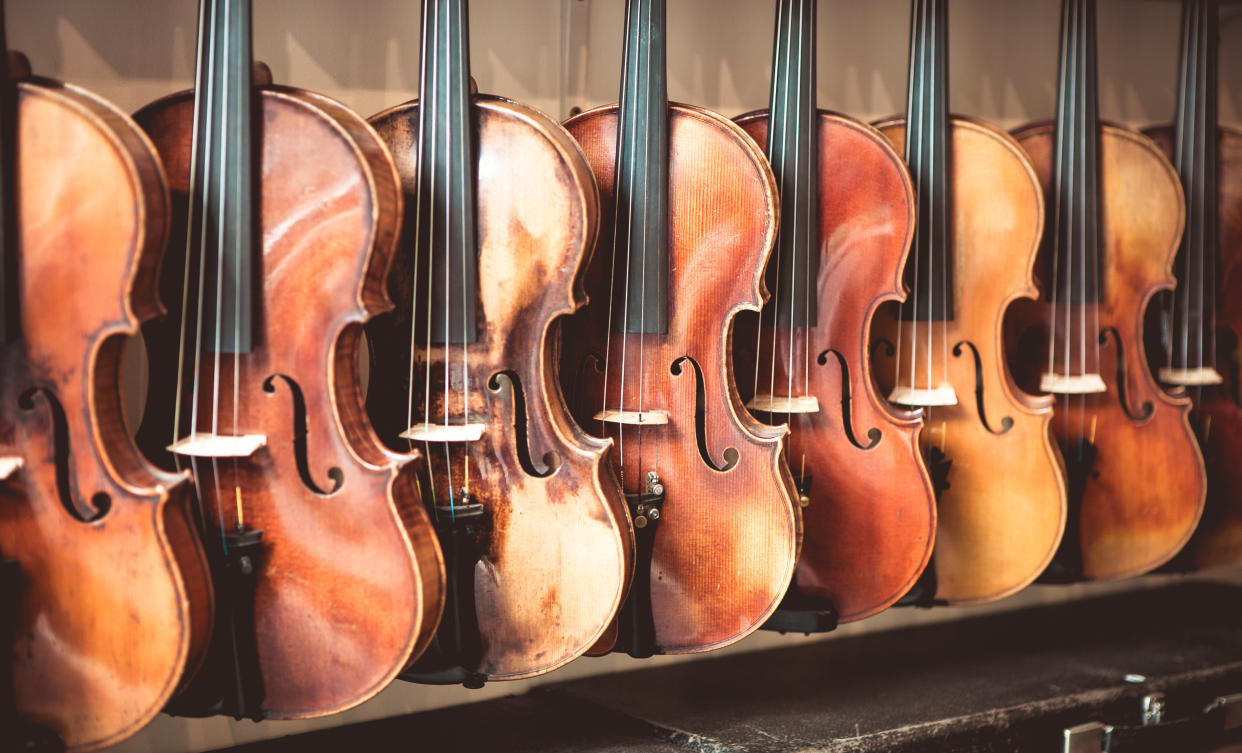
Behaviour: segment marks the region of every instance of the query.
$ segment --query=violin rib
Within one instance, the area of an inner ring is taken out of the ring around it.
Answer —
[[[251,456],[193,462],[207,540],[219,546],[218,519],[262,531],[262,553],[253,605],[255,649],[263,687],[262,714],[273,719],[297,719],[336,713],[365,701],[387,685],[429,641],[442,606],[444,574],[434,534],[420,503],[409,460],[384,449],[365,417],[357,361],[364,322],[390,306],[382,284],[394,254],[401,209],[400,182],[385,147],[365,121],[330,99],[287,86],[259,88],[255,108],[262,125],[255,173],[263,176],[255,216],[262,247],[259,304],[252,352],[235,355],[204,352],[198,378],[210,385],[217,357],[221,386],[214,401],[208,388],[199,397],[200,412],[238,418],[233,435],[267,437]],[[134,116],[150,135],[166,164],[176,206],[177,237],[184,239],[194,123],[194,92],[184,92],[156,101]],[[178,322],[148,335],[154,400],[169,398],[140,432],[161,447],[170,443],[175,384],[196,378],[191,359],[182,375],[177,374]],[[161,283],[171,309],[180,311],[185,242],[173,244]]]
[[[762,337],[755,330],[755,316],[748,315],[733,339],[741,389],[773,384],[781,391],[790,383],[789,363],[802,372],[803,353],[809,358],[807,397],[778,396],[785,400],[816,400],[820,411],[789,415],[790,436],[787,454],[796,484],[805,475],[813,482],[800,485],[809,503],[803,511],[804,539],[794,584],[801,594],[830,599],[841,622],[858,620],[881,611],[905,594],[923,571],[931,555],[935,529],[935,496],[917,441],[921,422],[916,414],[891,407],[877,393],[870,369],[871,321],[881,303],[902,298],[901,278],[914,229],[914,197],[908,171],[897,152],[876,129],[835,113],[818,112],[818,244],[817,321],[808,334],[765,324]],[[768,119],[765,112],[743,115],[736,120],[758,144],[768,143]],[[776,349],[775,356],[754,357],[756,340]],[[756,399],[748,405],[761,412],[774,407]],[[796,212],[790,198],[781,209]],[[799,372],[791,382],[801,385],[805,377]],[[867,434],[880,434],[874,445]]]
[[[1108,391],[1057,399],[1053,433],[1062,439],[1068,465],[1076,463],[1075,449],[1088,442],[1095,450],[1078,499],[1072,499],[1078,539],[1066,544],[1080,547],[1082,576],[1091,579],[1117,579],[1140,574],[1166,563],[1185,545],[1197,525],[1203,508],[1206,481],[1204,464],[1188,420],[1190,400],[1167,394],[1155,383],[1144,353],[1143,314],[1155,293],[1173,287],[1172,265],[1184,224],[1185,208],[1178,176],[1150,140],[1127,129],[1101,123],[1099,127],[1101,298],[1097,306],[1101,347],[1098,367]],[[1042,121],[1017,130],[1013,133],[1028,154],[1046,192],[1052,191],[1055,123]],[[1042,354],[1022,353],[1015,357],[1027,373],[1043,367]],[[1033,325],[1049,316],[1047,306],[1023,314],[1018,320]]]
[[[153,284],[167,230],[168,195],[164,176],[152,146],[125,115],[81,89],[44,79],[29,79],[18,84],[18,249],[22,334],[0,354],[0,456],[19,459],[0,482],[0,558],[17,561],[20,572],[19,602],[2,608],[16,617],[14,644],[4,648],[11,658],[18,712],[54,731],[72,752],[95,750],[120,742],[150,721],[172,696],[191,657],[191,613],[186,584],[206,577],[201,571],[183,577],[170,543],[187,487],[185,475],[159,472],[139,454],[125,426],[118,383],[122,340],[160,310]]]
[[[730,339],[736,313],[763,305],[763,269],[773,245],[777,210],[775,182],[761,150],[739,127],[716,113],[677,103],[668,108],[669,159],[668,190],[668,329],[666,334],[609,334],[609,301],[624,301],[625,289],[613,272],[613,225],[619,117],[617,105],[595,108],[566,121],[566,128],[582,146],[595,175],[605,209],[601,243],[583,280],[591,302],[564,323],[561,376],[571,407],[580,425],[606,431],[594,417],[604,404],[604,367],[587,365],[609,363],[609,380],[625,379],[624,394],[637,396],[625,409],[666,411],[668,423],[631,427],[613,450],[623,487],[639,487],[654,469],[666,492],[650,562],[650,607],[657,653],[701,652],[733,643],[753,631],[775,610],[792,576],[801,536],[801,521],[781,441],[787,430],[758,423],[745,409],[734,381]],[[621,371],[621,361],[646,367]]]
[[[953,283],[954,317],[948,322],[897,321],[896,311],[878,316],[874,329],[900,352],[910,353],[910,340],[926,340],[929,326],[944,327],[945,349],[934,349],[914,366],[919,373],[947,374],[958,398],[955,405],[925,408],[921,443],[938,456],[930,464],[933,478],[947,473],[947,486],[939,489],[934,567],[936,600],[963,605],[995,601],[1022,589],[1042,573],[1057,550],[1065,527],[1066,497],[1063,466],[1049,431],[1052,415],[1050,398],[1030,396],[1017,388],[1005,359],[1002,323],[1013,301],[1036,296],[1032,272],[1044,219],[1042,194],[1035,175],[1017,143],[1002,131],[981,121],[953,115],[949,120],[950,163],[949,194],[953,197],[950,242],[955,257]],[[898,366],[891,352],[876,350],[876,375],[886,395],[892,388]],[[900,151],[905,145],[905,120],[895,119],[876,124]],[[901,368],[912,368],[908,359]]]

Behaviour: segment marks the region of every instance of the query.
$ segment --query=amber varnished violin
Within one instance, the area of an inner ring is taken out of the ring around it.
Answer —
[[[623,503],[605,459],[607,444],[585,434],[571,419],[557,386],[557,319],[582,305],[578,279],[598,232],[598,195],[582,150],[556,122],[524,105],[495,97],[471,96],[466,0],[424,0],[420,98],[377,114],[370,120],[395,155],[407,197],[399,257],[387,282],[398,309],[367,327],[374,358],[368,404],[379,433],[392,447],[422,450],[421,489],[443,543],[450,586],[445,616],[431,651],[402,677],[417,681],[478,683],[527,677],[552,670],[585,653],[607,629],[622,600],[632,564],[632,545]]]
[[[154,148],[128,117],[92,94],[57,81],[28,77],[14,84],[6,65],[0,72],[0,556],[4,585],[0,590],[0,634],[6,637],[0,657],[0,748],[40,749],[34,742],[55,737],[70,751],[88,751],[114,744],[137,732],[161,710],[180,682],[192,647],[186,587],[170,542],[172,529],[185,530],[181,499],[188,487],[186,475],[162,472],[144,461],[126,429],[118,384],[123,341],[160,310],[154,279],[168,226],[168,189]],[[44,727],[45,737],[31,731],[32,724]]]
[[[775,181],[760,149],[738,126],[711,112],[666,100],[665,0],[628,0],[620,104],[594,109],[568,120],[565,127],[582,144],[599,186],[605,216],[600,243],[584,280],[591,302],[565,323],[561,374],[570,408],[583,427],[615,441],[612,458],[636,528],[636,568],[630,596],[622,612],[617,648],[638,656],[706,650],[731,643],[753,631],[775,609],[791,578],[799,544],[800,518],[781,444],[786,429],[765,426],[745,412],[734,382],[729,338],[734,314],[763,304],[763,271],[774,241],[777,214]]]
[[[911,293],[891,315],[877,317],[877,330],[884,332],[874,352],[880,380],[893,403],[922,409],[924,425],[920,438],[939,497],[935,552],[916,600],[963,604],[987,602],[1012,594],[1037,578],[1052,557],[1064,531],[1066,494],[1061,463],[1050,436],[1051,399],[1021,393],[1009,372],[1002,345],[1002,321],[1011,302],[1036,295],[1031,272],[1044,218],[1042,194],[1032,168],[1013,138],[983,121],[948,114],[947,3],[943,0],[913,0],[912,45],[907,119],[879,124],[882,131],[905,153],[918,194],[918,226],[905,272]]]
[[[381,690],[429,640],[442,604],[443,573],[438,547],[412,477],[377,439],[364,413],[358,369],[362,324],[389,305],[382,284],[394,251],[402,206],[399,180],[387,150],[367,123],[332,100],[297,89],[252,84],[249,0],[204,0],[201,5],[197,90],[169,96],[144,108],[136,117],[152,138],[167,167],[173,193],[175,238],[160,284],[175,313],[164,326],[146,331],[153,387],[141,436],[194,474],[198,524],[215,576],[216,634],[204,670],[178,700],[177,713],[289,719],[324,715],[359,704]]]
[[[879,304],[902,297],[901,277],[915,224],[915,199],[908,171],[895,149],[876,129],[852,119],[815,108],[817,0],[778,0],[771,107],[736,119],[759,144],[765,144],[781,194],[781,224],[767,282],[771,295],[760,316],[742,314],[733,341],[740,390],[751,412],[771,423],[789,421],[788,458],[804,507],[804,538],[794,584],[797,594],[831,600],[841,622],[861,619],[885,608],[910,590],[931,556],[935,522],[935,495],[917,442],[921,423],[916,413],[890,407],[877,393],[870,371],[871,320]]]
[[[1071,509],[1065,542],[1048,576],[1050,580],[1121,578],[1145,572],[1169,560],[1184,546],[1199,520],[1205,495],[1205,466],[1187,419],[1190,401],[1164,393],[1153,379],[1144,353],[1143,314],[1154,293],[1172,286],[1171,266],[1182,232],[1185,206],[1176,171],[1150,140],[1138,133],[1098,121],[1094,0],[1062,0],[1059,95],[1055,122],[1033,123],[1014,132],[1038,172],[1049,203],[1049,222],[1038,267],[1045,282],[1045,301],[1014,320],[1014,359],[1027,384],[1056,396],[1054,431],[1067,464]]]
[[[1172,295],[1165,294],[1161,312],[1166,326],[1154,328],[1163,339],[1153,354],[1159,381],[1176,389],[1182,388],[1193,401],[1190,419],[1206,463],[1208,482],[1204,515],[1188,548],[1189,563],[1199,568],[1242,563],[1242,462],[1242,382],[1239,378],[1239,338],[1242,334],[1242,298],[1230,291],[1242,291],[1242,131],[1217,124],[1219,11],[1217,0],[1184,0],[1177,116],[1173,125],[1145,131],[1172,160],[1182,181],[1187,207],[1186,227],[1173,269],[1178,281]]]

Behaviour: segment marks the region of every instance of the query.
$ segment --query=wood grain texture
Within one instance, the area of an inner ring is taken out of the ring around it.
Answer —
[[[1225,382],[1221,385],[1186,389],[1193,402],[1190,420],[1205,460],[1208,483],[1203,517],[1189,546],[1192,561],[1197,568],[1242,564],[1242,463],[1238,462],[1242,457],[1242,381],[1239,377],[1239,343],[1242,339],[1242,298],[1235,293],[1242,289],[1242,130],[1218,125],[1218,211],[1217,308],[1215,319],[1217,349],[1215,363]],[[1172,159],[1174,133],[1172,125],[1143,131]]]
[[[820,412],[770,416],[790,423],[788,455],[795,480],[804,472],[814,479],[806,493],[811,503],[803,510],[804,535],[795,581],[799,593],[831,599],[841,622],[855,621],[879,612],[905,594],[921,574],[931,555],[935,529],[935,495],[917,442],[922,423],[917,414],[891,406],[878,394],[871,373],[871,322],[879,304],[904,298],[901,279],[914,229],[915,209],[912,182],[899,154],[876,129],[835,113],[821,112],[818,117],[818,237],[817,324],[812,328],[757,328],[758,318],[750,312],[740,315],[733,343],[739,386],[745,399],[758,389],[781,396],[817,396]],[[768,126],[766,111],[736,118],[757,144],[767,144]],[[845,421],[858,444],[869,446],[868,431],[880,431],[879,442],[864,450],[848,436]],[[781,207],[784,212],[799,211],[788,198]]]
[[[657,650],[668,654],[703,651],[732,643],[756,629],[776,607],[792,576],[802,531],[792,481],[781,450],[785,427],[768,427],[749,416],[740,400],[733,375],[730,338],[734,315],[763,304],[762,273],[774,241],[776,208],[775,184],[761,150],[735,125],[720,116],[690,106],[672,105],[669,110],[669,325],[667,335],[609,335],[609,304],[624,301],[624,259],[614,259],[611,241],[618,119],[616,106],[596,108],[566,121],[566,127],[582,146],[596,177],[604,209],[601,241],[584,279],[591,303],[565,322],[561,374],[570,407],[581,426],[616,437],[615,425],[602,426],[591,418],[604,406],[607,388],[610,408],[668,410],[668,424],[640,428],[626,427],[613,452],[613,462],[625,492],[639,491],[648,471],[657,471],[666,493],[651,564],[651,599]],[[695,411],[700,410],[705,450],[715,467],[709,467],[699,452]]]
[[[117,381],[122,340],[159,309],[153,282],[167,228],[168,190],[154,150],[128,118],[83,90],[39,78],[18,85],[18,257],[23,337],[0,351],[0,455],[22,456],[25,467],[0,485],[0,556],[18,561],[22,578],[20,603],[2,607],[16,612],[16,635],[3,660],[12,662],[18,712],[56,732],[71,751],[88,751],[115,744],[136,732],[158,713],[177,687],[189,654],[191,622],[187,593],[165,529],[166,516],[173,518],[187,487],[185,475],[157,471],[140,456],[125,426]]]
[[[1137,575],[1165,563],[1181,549],[1193,532],[1203,509],[1206,481],[1203,461],[1188,421],[1190,400],[1165,393],[1153,380],[1144,352],[1143,325],[1145,311],[1154,293],[1174,285],[1171,269],[1184,223],[1185,207],[1179,180],[1171,165],[1150,140],[1137,133],[1110,125],[1100,126],[1100,234],[1102,298],[1097,306],[1100,332],[1113,328],[1117,334],[1100,345],[1099,370],[1109,391],[1082,396],[1057,396],[1053,431],[1071,463],[1081,436],[1093,440],[1097,454],[1081,500],[1071,500],[1071,514],[1077,516],[1083,575],[1090,579],[1110,579]],[[1046,193],[1053,190],[1054,125],[1049,121],[1025,126],[1013,133],[1029,155]],[[1047,346],[1015,355],[1015,368],[1028,378],[1046,369]],[[1132,420],[1123,409],[1120,388],[1133,413],[1151,404],[1152,414],[1144,420]],[[1018,316],[1018,321],[1048,317],[1047,305],[1031,304],[1037,311]],[[1051,269],[1043,258],[1037,269]],[[1119,359],[1124,378],[1119,382]]]
[[[382,143],[364,122],[344,109],[297,90],[273,86],[261,90],[260,202],[256,214],[262,250],[255,351],[239,356],[204,354],[198,375],[200,416],[219,415],[222,434],[266,434],[267,446],[242,461],[196,461],[195,476],[210,545],[218,546],[219,524],[238,525],[237,494],[246,526],[263,531],[263,561],[258,572],[254,609],[258,659],[265,692],[263,707],[273,719],[303,718],[333,713],[365,701],[386,686],[428,636],[442,606],[443,574],[434,533],[416,498],[407,458],[387,451],[370,428],[361,400],[356,355],[363,322],[388,305],[381,282],[391,262],[401,206],[398,178]],[[175,237],[184,238],[193,118],[193,92],[184,92],[153,103],[136,115],[164,159],[178,212]],[[152,359],[152,401],[177,383],[177,321],[170,329],[147,333]],[[184,244],[181,240],[165,268],[162,283],[172,311],[179,313]],[[171,403],[153,402],[148,412],[147,436],[171,438]],[[304,451],[298,451],[296,421],[299,412],[305,419]],[[218,362],[220,388],[212,389]],[[333,470],[343,482],[334,492]]]
[[[1065,526],[1066,495],[1062,462],[1048,431],[1052,417],[1050,399],[1023,394],[1015,385],[1004,356],[1001,324],[1008,307],[1017,299],[1036,296],[1031,272],[1043,226],[1043,205],[1038,181],[1017,144],[1003,132],[981,121],[960,117],[950,118],[953,296],[955,306],[952,322],[899,322],[895,306],[878,316],[874,330],[904,355],[901,368],[904,377],[910,367],[911,338],[924,342],[930,337],[944,346],[920,351],[923,357],[931,356],[930,373],[946,373],[957,395],[958,405],[923,409],[924,427],[920,438],[926,452],[935,447],[951,461],[946,487],[939,495],[936,542],[933,558],[937,598],[952,604],[977,604],[1002,598],[1023,588],[1041,574],[1058,547]],[[885,395],[894,384],[899,361],[885,348],[875,349],[875,373]],[[899,150],[904,146],[904,120],[893,119],[878,125]],[[929,366],[924,360],[914,366],[919,375]],[[1013,422],[1008,430],[1001,429],[1005,418]]]
[[[584,304],[579,279],[598,232],[599,201],[592,176],[580,149],[558,124],[533,109],[496,97],[476,97],[473,101],[477,157],[478,337],[472,344],[428,347],[420,335],[410,386],[410,326],[425,327],[426,271],[418,290],[413,291],[418,169],[418,104],[412,101],[373,116],[372,122],[393,151],[407,197],[406,234],[389,285],[399,308],[367,330],[376,357],[371,386],[376,424],[390,441],[409,426],[407,406],[416,405],[412,421],[437,420],[465,421],[468,400],[470,420],[487,424],[479,442],[422,445],[436,505],[450,505],[448,490],[465,488],[490,514],[490,531],[474,574],[475,604],[484,652],[476,671],[492,680],[518,679],[548,672],[585,653],[607,629],[622,601],[632,568],[633,546],[625,505],[606,459],[608,443],[587,435],[572,421],[559,388],[556,321]],[[452,379],[446,390],[446,364]]]

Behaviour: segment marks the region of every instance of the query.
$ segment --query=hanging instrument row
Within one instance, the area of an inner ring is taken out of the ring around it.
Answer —
[[[0,616],[0,724],[22,750],[97,750],[129,737],[158,714],[291,720],[337,713],[369,699],[394,680],[474,686],[544,674],[584,655],[693,653],[730,645],[764,625],[823,631],[899,604],[966,605],[996,601],[1033,584],[1124,578],[1155,570],[1242,563],[1242,396],[1238,378],[1242,257],[1242,133],[1217,124],[1219,0],[1183,0],[1179,102],[1174,124],[1140,133],[1098,118],[1095,0],[1062,0],[1057,117],[1012,132],[949,112],[948,0],[913,0],[906,115],[869,125],[816,104],[817,0],[776,0],[770,107],[733,119],[667,98],[666,0],[627,0],[619,101],[558,122],[523,104],[474,91],[466,0],[422,0],[418,98],[365,119],[324,95],[276,83],[251,53],[251,0],[200,0],[195,86],[128,115],[73,85],[31,75],[19,53],[0,54]],[[150,357],[142,422],[130,433],[122,401],[121,347],[140,332]]]

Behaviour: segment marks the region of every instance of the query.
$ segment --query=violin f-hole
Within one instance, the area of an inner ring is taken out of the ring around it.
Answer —
[[[674,360],[670,366],[670,373],[675,376],[680,376],[683,372],[682,362],[688,362],[693,368],[696,381],[695,416],[695,427],[698,450],[702,460],[709,467],[719,472],[725,472],[733,468],[738,462],[740,455],[739,451],[734,447],[726,447],[723,453],[724,465],[718,465],[711,457],[707,446],[705,420],[705,393],[703,373],[699,364],[690,356],[686,355]]]
[[[969,349],[973,357],[975,381],[975,396],[977,413],[981,423],[989,433],[998,436],[1008,433],[1014,427],[1014,419],[1010,416],[1003,416],[1000,421],[1000,430],[993,429],[987,417],[984,400],[984,377],[980,354],[972,342],[964,340],[954,345],[952,353],[956,357],[962,357],[963,346]]]
[[[848,363],[844,356],[834,349],[826,349],[817,356],[817,363],[822,366],[826,365],[828,361],[827,356],[832,353],[839,365],[841,377],[841,392],[842,428],[848,439],[856,448],[866,451],[875,448],[882,439],[882,432],[875,426],[867,430],[868,445],[863,445],[857,439],[854,430],[851,410],[852,402],[850,372]]]
[[[328,468],[327,475],[332,482],[332,487],[327,490],[322,489],[315,481],[310,471],[307,442],[307,414],[304,396],[299,385],[291,378],[282,374],[275,374],[268,377],[263,383],[263,390],[270,395],[276,395],[275,379],[279,378],[289,387],[294,409],[293,443],[297,467],[301,480],[308,490],[321,496],[330,496],[340,491],[344,484],[344,474],[339,467]]]
[[[545,452],[542,457],[543,468],[535,468],[530,450],[527,426],[527,412],[524,392],[519,376],[512,370],[501,370],[492,374],[487,383],[490,390],[496,393],[500,392],[502,383],[508,384],[513,401],[512,405],[515,446],[520,466],[525,472],[534,478],[545,478],[551,475],[559,465],[559,459],[556,453],[552,451]]]
[[[41,396],[48,409],[52,421],[56,486],[61,504],[69,515],[79,522],[88,523],[98,521],[108,513],[112,505],[112,497],[104,492],[97,492],[91,496],[89,505],[79,501],[74,491],[75,484],[71,476],[69,459],[71,452],[68,422],[62,405],[51,391],[41,387],[25,390],[18,398],[18,404],[21,409],[28,412],[36,409],[35,396]]]
[[[1131,409],[1127,387],[1127,372],[1124,347],[1119,334],[1115,327],[1107,327],[1102,329],[1099,335],[1099,344],[1103,346],[1107,345],[1110,335],[1117,349],[1116,364],[1116,380],[1119,402],[1127,417],[1133,422],[1144,422],[1154,414],[1154,404],[1149,400],[1142,402],[1137,412]]]

